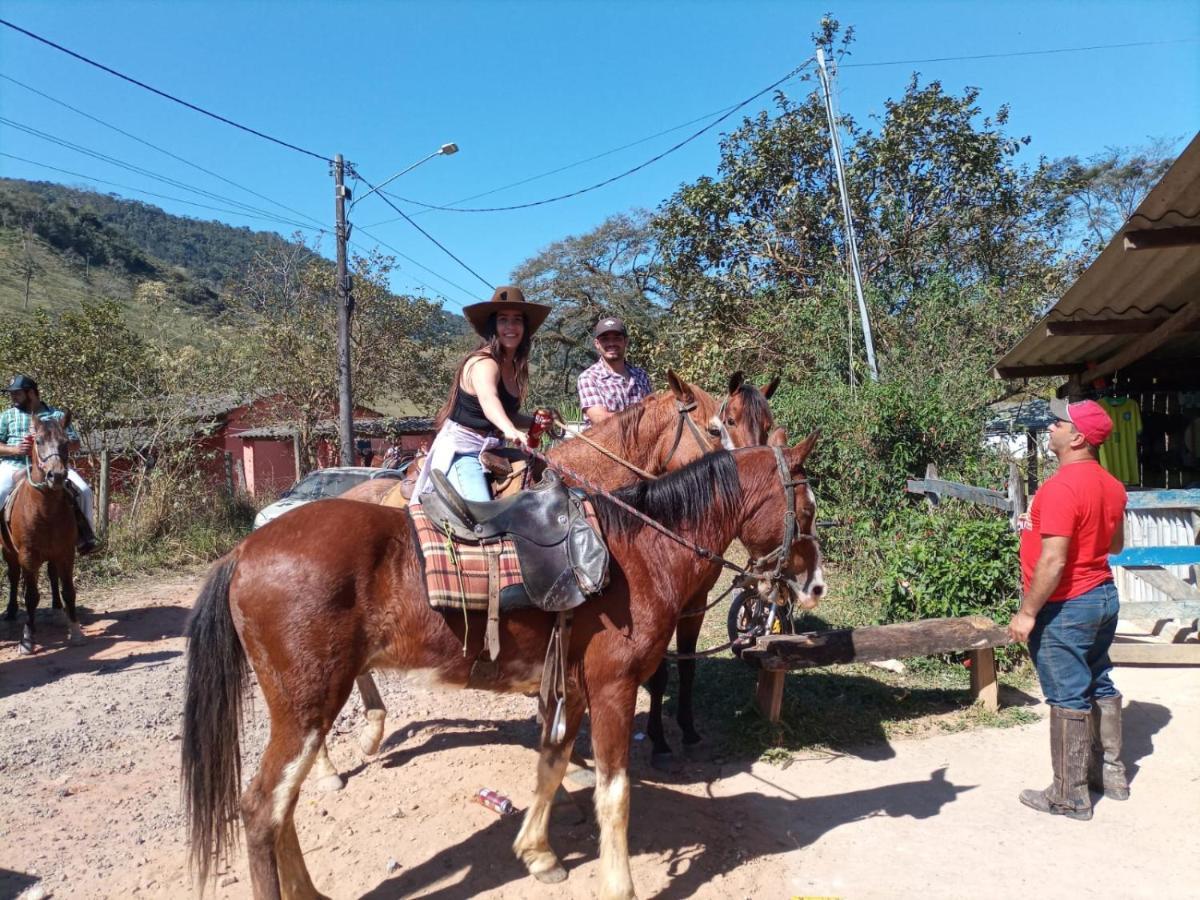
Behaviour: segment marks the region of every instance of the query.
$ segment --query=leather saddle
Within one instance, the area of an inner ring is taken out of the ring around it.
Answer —
[[[431,473],[432,491],[422,497],[422,508],[428,517],[457,540],[478,543],[496,542],[508,536],[516,548],[523,584],[504,589],[500,595],[500,609],[509,611],[530,605],[546,611],[559,612],[574,608],[608,584],[608,549],[585,512],[582,494],[569,490],[552,470],[547,470],[538,483],[512,497],[486,502],[465,500],[440,471]]]

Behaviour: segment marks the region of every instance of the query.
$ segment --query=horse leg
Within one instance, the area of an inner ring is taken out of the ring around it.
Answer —
[[[536,794],[524,817],[521,828],[513,845],[513,851],[536,879],[544,883],[557,883],[566,879],[568,874],[549,844],[549,823],[555,795],[564,776],[584,711],[583,697],[576,690],[568,704],[565,740],[560,745],[542,747],[539,758]]]
[[[367,721],[359,735],[359,746],[364,755],[372,756],[377,753],[383,738],[386,710],[382,697],[369,671],[365,671],[357,677],[355,682],[363,699]]]
[[[323,792],[334,792],[342,790],[345,786],[345,781],[338,772],[329,757],[326,742],[322,740],[312,766],[311,775],[316,781],[316,788]]]
[[[23,655],[29,655],[34,652],[35,644],[35,620],[36,610],[39,602],[38,579],[38,574],[37,570],[31,571],[22,567],[22,577],[24,582],[25,602],[27,619],[19,646],[19,653]]]
[[[693,689],[697,660],[682,658],[677,661],[679,681],[677,720],[683,734],[682,740],[685,746],[698,744],[702,739],[694,726],[693,699]],[[695,615],[680,619],[676,632],[676,647],[679,654],[694,654],[703,622],[703,615]]]
[[[592,693],[590,700],[593,745],[597,770],[595,805],[600,831],[600,896],[606,900],[626,900],[635,896],[629,864],[627,831],[628,827],[630,790],[628,775],[629,748],[637,687],[636,682],[614,682]]]
[[[369,672],[364,672],[356,678],[355,682],[363,699],[367,721],[359,737],[359,745],[364,755],[370,756],[377,753],[383,737],[386,709],[379,691]],[[345,788],[345,782],[330,759],[326,744],[322,742],[312,768],[312,776],[316,781],[316,789],[326,792],[335,792]]]
[[[673,757],[672,749],[665,739],[662,710],[663,704],[663,697],[669,681],[669,662],[664,658],[654,674],[645,685],[650,695],[650,706],[647,719],[647,735],[652,743],[651,765],[655,768],[665,768]]]
[[[52,598],[51,609],[55,610],[64,608],[60,592],[60,582],[56,566],[52,561],[47,566],[47,574]]]
[[[20,570],[16,562],[5,557],[9,586],[9,599],[5,615],[6,621],[13,621],[17,618],[18,606],[18,596],[20,580]]]
[[[76,606],[76,590],[73,575],[73,563],[64,565],[62,575],[62,597],[68,622],[69,644],[73,646],[79,646],[85,642],[85,638],[78,621]],[[51,582],[52,588],[58,580],[57,567],[51,569],[56,573]]]

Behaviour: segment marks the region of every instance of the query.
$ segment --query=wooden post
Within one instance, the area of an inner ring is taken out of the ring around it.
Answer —
[[[233,466],[232,453],[227,451],[223,454],[224,458],[224,463],[225,485],[227,494],[231,499],[234,495]]]
[[[110,465],[110,451],[103,448],[100,452],[99,477],[97,488],[97,501],[98,505],[96,518],[97,534],[103,538],[107,533],[109,520],[109,487]]]
[[[297,482],[303,475],[301,463],[302,459],[299,430],[297,429],[293,434],[292,439],[295,473],[294,471],[295,479]]]
[[[757,705],[760,711],[769,722],[776,723],[780,721],[784,684],[784,680],[786,672],[782,670],[770,670],[765,668],[760,671],[758,678],[756,696]]]
[[[970,673],[970,685],[973,698],[982,703],[985,709],[994,712],[998,710],[998,686],[994,648],[989,647],[967,652],[971,662]]]
[[[234,464],[236,479],[237,490],[239,494],[246,494],[248,491],[244,460],[240,457]]]
[[[1039,468],[1040,462],[1039,455],[1040,447],[1036,429],[1030,428],[1026,432],[1027,454],[1028,463],[1027,472],[1026,497],[1032,497],[1036,492],[1039,485]]]
[[[1010,524],[1014,531],[1018,530],[1018,517],[1026,510],[1026,499],[1023,482],[1017,465],[1014,461],[1009,463],[1008,484],[1008,496],[1010,507],[1009,512]]]
[[[932,462],[927,465],[925,476],[926,480],[933,480],[938,478],[938,466]],[[939,497],[935,494],[926,494],[926,499],[931,507],[936,507],[939,503]]]

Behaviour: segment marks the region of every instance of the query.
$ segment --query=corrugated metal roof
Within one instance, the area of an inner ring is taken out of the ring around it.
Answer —
[[[391,434],[424,434],[433,432],[433,419],[418,417],[402,417],[400,418],[383,418],[355,419],[354,424],[354,431],[356,435],[371,437],[385,437]],[[251,429],[239,432],[235,437],[247,439],[280,439],[291,438],[295,432],[295,426],[291,424],[279,424]],[[324,420],[317,424],[315,433],[320,436],[329,436],[337,433],[337,424],[331,420]]]
[[[994,368],[998,377],[1068,374],[1084,371],[1088,363],[1104,363],[1145,335],[1145,330],[1115,334],[1052,336],[1048,329],[1057,323],[1093,321],[1097,319],[1162,319],[1200,300],[1200,245],[1132,251],[1124,249],[1125,230],[1159,229],[1200,224],[1200,134],[1197,135],[1141,204],[1126,225],[1050,311]],[[1181,329],[1129,367],[1183,363],[1196,368],[1200,359],[1200,330]]]

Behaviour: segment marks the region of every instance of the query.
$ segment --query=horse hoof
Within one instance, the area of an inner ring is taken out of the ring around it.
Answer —
[[[18,651],[20,655],[25,656],[34,655],[34,643],[23,640],[19,644]]]
[[[334,773],[318,779],[315,786],[318,791],[330,793],[342,790],[345,786],[345,780],[338,774]]]
[[[699,733],[693,731],[693,732],[683,734],[682,743],[686,746],[693,746],[702,742],[703,738]]]
[[[670,750],[663,752],[656,752],[651,754],[651,767],[660,771],[667,771],[671,769],[675,759],[673,754]]]
[[[554,859],[553,863],[543,869],[535,870],[531,869],[530,872],[537,881],[547,884],[555,884],[560,883],[566,880],[568,876],[567,871],[557,859]]]
[[[68,644],[71,646],[81,646],[86,643],[86,638],[77,624],[72,626],[68,639]]]
[[[361,752],[366,756],[371,757],[378,753],[383,737],[382,728],[376,729],[368,727],[361,732],[358,741]]]

